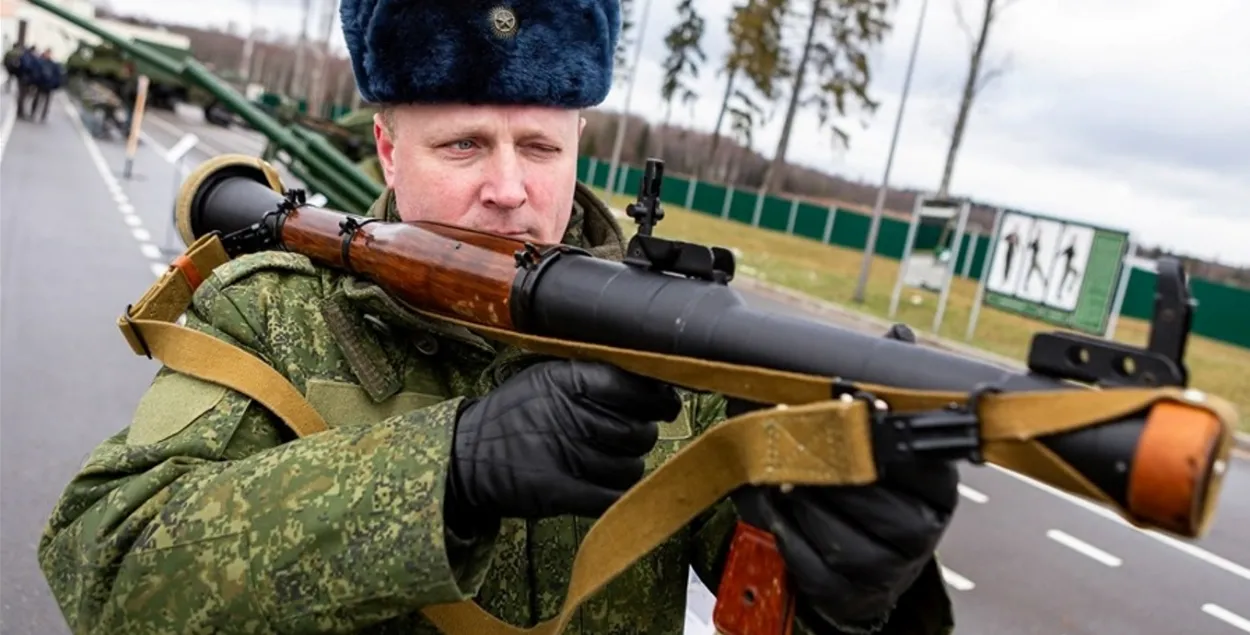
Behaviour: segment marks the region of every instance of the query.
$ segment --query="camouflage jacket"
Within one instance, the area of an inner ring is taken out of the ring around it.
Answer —
[[[240,257],[219,267],[196,291],[184,324],[255,353],[287,377],[329,423],[331,431],[297,439],[277,420],[240,393],[162,368],[142,398],[129,425],[96,447],[57,503],[38,547],[39,562],[72,631],[143,635],[161,633],[436,633],[418,612],[422,605],[473,599],[492,614],[515,625],[529,626],[558,613],[578,544],[592,522],[570,516],[537,521],[505,520],[496,535],[472,540],[447,534],[442,523],[443,490],[457,407],[465,397],[483,394],[534,358],[458,328],[415,317],[373,284],[318,267],[296,253],[274,252]],[[689,566],[713,589],[735,515],[730,501],[723,501],[673,536],[584,605],[566,633],[596,635],[676,635],[683,630]],[[934,565],[897,607],[886,632],[920,635],[948,632],[951,619],[945,590]],[[622,257],[623,235],[606,207],[581,186],[565,242],[589,248],[602,257]],[[685,394],[682,415],[661,425],[661,438],[647,461],[651,470],[724,415],[723,399]],[[383,196],[369,212],[377,218],[393,214],[393,197]]]

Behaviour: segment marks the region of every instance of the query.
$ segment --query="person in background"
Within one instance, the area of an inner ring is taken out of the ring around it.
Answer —
[[[12,85],[18,80],[20,68],[20,62],[24,49],[20,42],[15,42],[11,48],[6,52],[3,59],[3,63],[6,74],[3,90],[5,94],[12,92]]]
[[[50,49],[45,49],[34,65],[31,82],[34,88],[34,93],[31,111],[31,118],[33,121],[37,112],[40,123],[46,121],[49,106],[52,93],[63,85],[64,73],[62,66],[52,58]]]

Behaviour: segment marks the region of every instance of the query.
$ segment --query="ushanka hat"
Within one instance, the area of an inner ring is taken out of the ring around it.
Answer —
[[[612,83],[614,53],[620,29],[620,0],[341,0],[340,17],[357,84],[363,99],[374,104],[439,103],[524,105],[581,108],[599,104],[606,98]]]

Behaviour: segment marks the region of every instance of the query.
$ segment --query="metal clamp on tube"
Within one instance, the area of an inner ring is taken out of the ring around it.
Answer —
[[[987,386],[978,388],[964,405],[954,404],[944,409],[907,413],[891,411],[887,403],[870,393],[837,381],[833,387],[833,396],[844,401],[859,399],[865,402],[872,413],[872,432],[874,460],[879,469],[887,469],[890,464],[914,462],[918,458],[927,460],[950,461],[964,460],[976,464],[984,464],[979,420],[977,409],[980,396],[989,392],[1000,392],[997,388]]]

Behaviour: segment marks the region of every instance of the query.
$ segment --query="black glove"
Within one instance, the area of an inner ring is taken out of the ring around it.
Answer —
[[[600,363],[563,360],[537,363],[516,374],[483,398],[467,401],[458,414],[445,508],[447,526],[464,536],[474,528],[489,527],[505,516],[531,519],[566,515],[598,517],[644,475],[644,458],[658,440],[658,421],[671,421],[680,413],[681,402],[671,386]]]
[[[732,494],[740,518],[775,535],[799,600],[799,617],[816,632],[860,626],[869,631],[883,618],[929,563],[957,505],[958,472],[952,463],[920,462],[890,466],[879,481],[868,486],[798,487],[784,494],[777,488],[745,487]],[[760,406],[751,403],[731,402],[727,411],[730,417]],[[909,330],[894,328],[886,337],[914,342]]]

